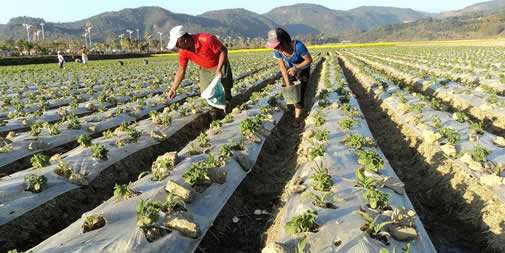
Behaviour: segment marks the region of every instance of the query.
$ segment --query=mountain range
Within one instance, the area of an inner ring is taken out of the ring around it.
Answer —
[[[62,38],[77,38],[83,36],[85,25],[92,24],[92,41],[104,41],[117,38],[121,34],[128,36],[127,29],[133,30],[132,39],[137,36],[137,28],[142,38],[145,32],[159,37],[158,32],[163,32],[165,41],[170,28],[178,24],[182,24],[191,32],[207,31],[221,36],[264,37],[269,29],[278,26],[285,27],[290,33],[299,35],[320,34],[330,37],[363,41],[367,41],[407,39],[426,34],[428,39],[451,37],[455,33],[459,34],[467,27],[469,22],[473,24],[481,17],[490,17],[497,27],[501,16],[499,10],[505,9],[505,0],[496,0],[472,5],[460,10],[433,14],[406,8],[385,7],[377,6],[364,6],[345,11],[341,10],[334,10],[317,4],[298,4],[287,6],[277,7],[266,13],[260,14],[243,9],[227,9],[206,12],[197,16],[171,12],[159,7],[145,7],[124,9],[119,11],[107,12],[85,19],[72,22],[59,23],[53,22],[45,22],[42,18],[22,17],[13,18],[6,24],[0,24],[0,40],[15,39],[26,39],[26,31],[22,24],[31,24],[38,28],[40,23],[45,23],[45,33],[47,38],[51,39]],[[486,33],[495,33],[502,28],[496,27]],[[477,35],[468,33],[464,36]]]

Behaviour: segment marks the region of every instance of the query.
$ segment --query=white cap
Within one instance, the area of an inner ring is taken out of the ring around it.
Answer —
[[[169,43],[168,41],[167,49],[171,50],[175,49],[176,45],[178,39],[187,33],[184,31],[184,27],[182,25],[178,25],[171,29],[170,34]]]

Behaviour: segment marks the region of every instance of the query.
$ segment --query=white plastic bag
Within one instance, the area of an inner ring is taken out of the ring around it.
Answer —
[[[226,108],[225,101],[225,95],[224,88],[221,82],[221,78],[219,77],[215,77],[211,82],[207,88],[201,93],[201,97],[207,101],[207,103],[213,107],[223,110],[227,109]]]

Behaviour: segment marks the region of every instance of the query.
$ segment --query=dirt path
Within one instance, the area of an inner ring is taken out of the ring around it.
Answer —
[[[296,128],[292,127],[293,119],[293,112],[288,112],[267,141],[258,159],[257,164],[235,192],[221,212],[199,246],[196,253],[209,253],[213,252],[220,253],[259,253],[264,246],[267,230],[274,221],[276,213],[280,206],[280,197],[286,185],[296,170],[297,164],[297,152],[303,128]],[[311,109],[315,92],[316,85],[319,81],[319,66],[317,66],[309,90],[306,95],[307,102],[306,107]],[[267,211],[267,214],[255,215],[255,210]],[[239,218],[238,222],[233,222],[234,217]]]
[[[448,207],[441,204],[436,192],[431,189],[426,187],[427,184],[423,181],[430,168],[423,160],[422,156],[413,148],[409,146],[397,125],[387,116],[373,100],[366,96],[361,86],[354,80],[349,72],[345,71],[346,77],[350,84],[352,90],[356,96],[374,137],[397,174],[405,184],[407,193],[431,238],[432,242],[440,253],[466,253],[481,252],[478,245],[475,244],[475,232],[465,230],[454,218],[453,211]]]

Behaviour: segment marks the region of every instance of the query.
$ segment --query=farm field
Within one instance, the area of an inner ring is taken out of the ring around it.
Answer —
[[[280,73],[270,53],[263,50],[240,50],[229,54],[235,81],[230,113],[219,115],[198,95],[198,68],[191,66],[176,98],[169,101],[165,95],[177,66],[176,57],[169,55],[138,59],[93,61],[86,65],[68,63],[63,71],[53,64],[0,67],[0,253],[12,250],[35,252],[293,252],[505,252],[505,47],[500,43],[466,42],[349,44],[311,47],[314,59],[306,100],[307,111],[302,127],[293,127],[292,111],[282,94]]]

